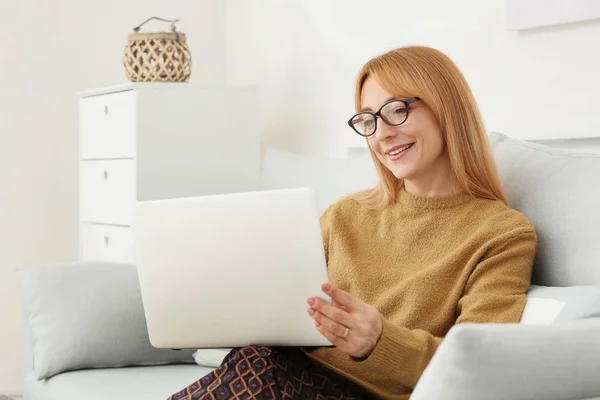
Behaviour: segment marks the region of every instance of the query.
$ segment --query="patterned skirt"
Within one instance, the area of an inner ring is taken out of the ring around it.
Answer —
[[[332,400],[369,400],[373,398],[362,389],[350,382],[333,375],[319,365],[315,363],[298,348],[263,347],[249,346],[234,349],[228,354],[217,369],[169,397],[168,400],[216,400],[235,399],[284,400],[299,399]]]

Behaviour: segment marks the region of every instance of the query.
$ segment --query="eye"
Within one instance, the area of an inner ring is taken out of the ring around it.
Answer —
[[[374,119],[370,118],[363,121],[363,126],[366,128],[372,128],[374,125]]]
[[[406,108],[403,106],[398,106],[394,108],[392,112],[396,115],[400,115],[406,113]]]
[[[358,126],[367,128],[375,126],[374,125],[374,119],[369,115],[362,115],[355,117],[352,122],[354,126]]]

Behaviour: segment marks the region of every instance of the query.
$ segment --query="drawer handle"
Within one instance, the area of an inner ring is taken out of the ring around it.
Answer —
[[[108,246],[109,244],[109,237],[107,236],[104,237],[105,246]]]
[[[108,180],[108,171],[106,170],[104,170],[104,179],[105,181]]]
[[[107,116],[108,114],[108,107],[106,104],[104,107],[104,115]]]

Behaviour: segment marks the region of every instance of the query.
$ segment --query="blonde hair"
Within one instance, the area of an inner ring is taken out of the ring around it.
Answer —
[[[356,81],[355,104],[357,112],[361,109],[361,96],[364,83],[370,77],[374,79],[388,92],[394,96],[409,98],[420,97],[432,110],[439,122],[446,144],[451,172],[460,186],[472,196],[506,202],[479,109],[468,84],[462,73],[449,57],[435,49],[419,46],[409,46],[393,50],[369,60],[360,71]],[[394,202],[399,191],[403,186],[403,182],[395,177],[379,160],[374,152],[369,149],[380,181],[375,188],[355,194],[353,198],[368,208],[380,209]]]

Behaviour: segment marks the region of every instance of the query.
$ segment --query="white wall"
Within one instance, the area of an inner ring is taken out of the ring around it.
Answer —
[[[0,394],[21,392],[22,365],[19,294],[14,268],[25,264],[71,260],[76,257],[77,197],[77,108],[75,93],[80,90],[127,82],[121,61],[128,32],[148,17],[180,18],[179,28],[187,34],[193,58],[191,83],[222,83],[225,79],[225,5],[219,0],[190,1],[186,0],[85,1],[69,0],[36,0],[35,4],[24,1],[0,1],[0,339]],[[169,27],[156,22],[143,26],[142,31]]]
[[[335,152],[343,155],[345,145],[361,144],[345,124],[353,112],[353,82],[360,68],[370,57],[398,46],[417,44],[435,47],[448,54],[464,72],[480,105],[488,130],[495,130],[523,139],[600,136],[600,118],[597,95],[600,91],[600,54],[597,50],[600,33],[600,20],[518,32],[508,31],[506,21],[506,0],[415,1],[363,0],[328,1],[316,0],[228,0],[228,79],[233,83],[259,83],[264,86],[263,114],[266,138],[283,147],[311,152]]]

